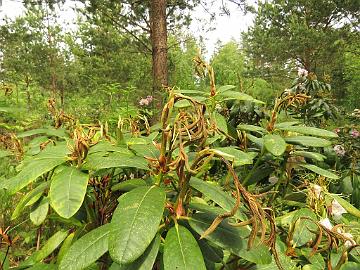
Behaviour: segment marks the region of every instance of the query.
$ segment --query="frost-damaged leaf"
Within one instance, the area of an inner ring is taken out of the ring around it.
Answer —
[[[330,146],[331,144],[331,142],[325,139],[315,137],[305,136],[296,136],[292,137],[285,137],[285,141],[288,143],[293,144],[297,144],[312,147],[323,147]]]
[[[85,169],[94,170],[94,171],[107,168],[124,168],[129,167],[141,169],[145,170],[149,170],[147,161],[144,158],[136,156],[129,156],[128,154],[113,152],[107,156],[103,156],[96,154],[90,155],[86,158],[86,162],[83,167]]]
[[[338,136],[336,133],[326,130],[313,127],[297,126],[289,126],[285,127],[280,127],[279,129],[287,131],[294,132],[302,134],[315,136],[333,138],[337,138]]]
[[[108,251],[108,237],[110,232],[111,226],[110,224],[106,224],[91,231],[72,244],[68,251],[64,256],[59,266],[59,270],[79,270],[84,269],[89,266],[100,258],[104,254]]]
[[[285,140],[281,137],[282,136],[269,134],[264,137],[264,144],[266,149],[271,153],[276,156],[280,156],[285,152],[286,148],[286,144]]]
[[[39,154],[24,162],[24,166],[20,172],[14,177],[8,179],[0,183],[0,188],[6,188],[10,194],[13,194],[20,190],[32,182],[45,173],[51,170],[57,166],[63,163],[67,160],[67,155],[69,152],[65,144],[60,144],[62,145],[47,148]]]
[[[339,176],[333,173],[321,168],[316,166],[317,165],[307,164],[300,164],[301,167],[305,168],[314,172],[318,174],[326,177],[332,179],[339,179]]]
[[[49,206],[49,199],[46,197],[45,197],[41,199],[41,201],[37,204],[36,204],[34,208],[35,208],[30,214],[30,219],[34,225],[38,226],[39,225],[43,223],[46,218],[48,212]]]
[[[50,203],[53,209],[62,217],[67,219],[73,216],[80,208],[83,202],[86,192],[89,175],[80,171],[75,167],[70,167],[66,166],[52,178],[49,194],[50,199]]]
[[[112,228],[109,237],[109,252],[113,260],[121,265],[130,263],[134,261],[142,255],[153,239],[156,233],[163,214],[165,203],[165,193],[161,188],[154,186],[150,187],[139,187],[123,195],[118,199],[119,203],[113,215],[111,223]]]
[[[164,269],[167,270],[177,269],[188,270],[206,270],[204,260],[200,248],[192,234],[185,227],[178,225],[174,225],[168,232],[166,236],[164,250]]]
[[[142,255],[136,260],[132,263],[127,265],[120,265],[114,262],[110,269],[113,270],[152,270],[155,261],[159,250],[160,244],[160,235],[156,235],[149,247],[146,250],[143,255]]]

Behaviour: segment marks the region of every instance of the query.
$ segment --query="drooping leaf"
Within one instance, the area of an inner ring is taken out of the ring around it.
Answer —
[[[85,169],[94,170],[94,171],[102,169],[111,168],[124,168],[129,167],[141,169],[145,170],[149,170],[148,165],[147,167],[147,162],[144,158],[136,156],[130,156],[126,154],[116,152],[112,152],[106,156],[96,155],[90,155],[86,158],[86,162],[83,167]]]
[[[285,152],[286,148],[286,143],[284,139],[281,136],[277,135],[269,134],[264,136],[264,144],[266,149],[271,153],[276,156],[280,156]]]
[[[312,147],[323,147],[330,146],[331,144],[331,142],[325,139],[315,137],[305,136],[295,136],[291,137],[285,137],[285,140],[287,143],[294,144],[302,145]]]
[[[319,153],[314,152],[300,151],[294,151],[293,154],[297,156],[301,156],[303,157],[312,159],[318,161],[324,161],[325,158],[326,160],[326,156],[323,155]]]
[[[86,192],[89,175],[80,171],[80,170],[75,167],[70,167],[66,166],[59,172],[53,177],[50,188],[49,195],[50,199],[50,203],[53,209],[62,217],[67,219],[73,216],[80,208],[83,202]]]
[[[134,178],[136,179],[130,179],[116,184],[110,189],[113,191],[120,191],[127,192],[138,187],[142,186],[146,186],[147,184],[144,179],[138,178]]]
[[[246,153],[234,147],[218,147],[214,149],[213,149],[216,153],[222,156],[226,159],[234,162],[234,166],[240,166],[253,163],[253,159],[256,157],[257,153],[253,152],[248,152]]]
[[[168,232],[166,236],[164,250],[164,270],[180,269],[187,270],[204,270],[206,269],[203,257],[200,248],[197,243],[191,232],[184,227],[179,225],[174,225]]]
[[[237,126],[238,129],[246,131],[261,132],[265,133],[267,131],[262,127],[253,125],[241,124]]]
[[[335,174],[319,167],[315,165],[309,164],[300,164],[301,167],[305,168],[314,172],[318,174],[326,177],[332,179],[340,179],[338,178],[340,177]]]
[[[121,266],[114,262],[110,269],[113,270],[152,270],[155,261],[159,250],[160,244],[160,235],[156,235],[149,247],[146,250],[143,255],[142,255],[136,260],[132,263],[127,265],[121,265]]]
[[[207,197],[212,200],[226,211],[229,212],[232,210],[236,203],[234,198],[230,195],[224,191],[219,186],[214,183],[212,184],[208,182],[202,180],[195,177],[192,177],[190,181],[190,185],[194,188],[199,191]],[[240,219],[244,220],[244,218],[246,218],[245,214],[241,213],[239,209],[235,215],[235,216]]]
[[[165,204],[165,193],[161,188],[154,186],[150,187],[139,187],[123,195],[118,199],[119,203],[113,215],[111,223],[112,229],[109,238],[109,251],[113,260],[121,265],[130,263],[134,261],[142,255],[153,239],[158,229],[159,224],[161,220]]]
[[[326,195],[331,197],[331,198],[336,200],[348,213],[357,217],[360,218],[360,210],[355,207],[350,203],[342,198],[338,195],[336,194],[332,194],[330,193]]]
[[[50,186],[50,182],[46,182],[42,183],[38,186],[32,190],[23,197],[22,197],[20,201],[16,206],[11,218],[12,220],[17,218],[21,213],[25,206],[29,205],[29,204],[32,199],[36,197],[39,199],[44,191],[46,189]],[[38,197],[36,196],[41,195]],[[36,202],[35,200],[34,203]]]
[[[306,135],[310,135],[315,136],[333,138],[337,138],[338,136],[336,133],[326,130],[313,127],[297,126],[290,126],[286,127],[280,127],[279,129],[302,134]]]
[[[0,188],[6,188],[10,194],[13,194],[20,190],[32,182],[45,173],[51,170],[57,166],[63,163],[67,160],[67,154],[69,154],[69,150],[65,147],[65,150],[63,144],[57,146],[46,148],[44,151],[28,160],[29,161],[24,161],[25,165],[17,175],[4,181],[0,183]]]
[[[110,224],[105,224],[93,230],[86,234],[78,240],[73,243],[64,256],[59,266],[59,270],[79,270],[84,269],[89,266],[93,263],[97,261],[100,257],[108,251],[108,238],[110,232],[111,226]]]
[[[267,264],[271,262],[271,256],[269,251],[267,247],[262,244],[260,245],[254,245],[252,249],[248,250],[247,247],[248,242],[247,237],[249,234],[249,230],[245,228],[241,227],[234,227],[228,224],[227,220],[223,220],[220,224],[215,230],[215,231],[205,237],[208,240],[224,249],[228,250],[232,253],[254,263],[259,264]],[[208,213],[195,213],[189,221],[191,228],[199,234],[202,235],[212,223],[212,222],[216,216],[212,214]]]
[[[38,226],[43,223],[46,218],[48,212],[49,206],[49,200],[47,197],[43,197],[38,204],[34,205],[35,206],[33,211],[31,211],[30,215],[30,219],[34,225]]]
[[[293,237],[292,239],[295,246],[302,246],[311,241],[314,241],[316,236],[312,231],[316,231],[318,227],[317,226],[317,225],[313,222],[318,220],[315,214],[310,209],[306,208],[303,208],[294,213],[292,221],[294,228]]]
[[[33,265],[37,262],[39,262],[46,258],[56,249],[57,249],[64,240],[67,237],[68,233],[67,231],[58,231],[46,241],[43,247],[38,251],[37,251],[30,256],[23,264],[26,265]]]

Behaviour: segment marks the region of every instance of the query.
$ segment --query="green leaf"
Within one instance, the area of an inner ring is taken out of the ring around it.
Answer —
[[[36,206],[35,204],[35,208],[30,214],[30,219],[34,225],[38,226],[43,223],[46,218],[48,212],[49,206],[49,199],[46,197],[44,197]]]
[[[236,203],[234,198],[230,195],[222,190],[221,186],[220,188],[216,183],[210,183],[202,180],[195,177],[191,177],[190,182],[190,186],[191,186],[213,201],[221,207],[226,211],[229,212],[232,210]],[[235,217],[236,217],[242,220],[246,219],[246,215],[242,213],[241,213],[239,209],[235,215]]]
[[[84,269],[89,266],[93,263],[97,261],[100,257],[108,251],[108,240],[111,227],[111,224],[106,224],[95,229],[86,234],[78,240],[70,247],[68,251],[63,258],[59,266],[59,270],[79,270]]]
[[[0,158],[7,157],[7,156],[11,156],[13,154],[11,152],[4,150],[0,150]]]
[[[233,89],[236,87],[233,85],[225,85],[218,87],[217,90],[218,93],[222,93]]]
[[[290,126],[286,127],[278,127],[279,129],[287,131],[294,132],[302,134],[315,136],[333,138],[337,138],[338,136],[336,133],[326,130],[313,127],[297,126]]]
[[[226,92],[221,92],[216,96],[219,96],[223,101],[227,100],[231,100],[233,99],[241,101],[248,101],[261,104],[265,104],[265,103],[259,100],[255,99],[249,95],[248,95],[244,93],[232,91],[224,91]]]
[[[45,134],[49,136],[51,136],[63,138],[67,137],[65,130],[66,129],[58,128],[60,129],[56,129],[49,127],[50,128],[45,128],[29,130],[18,134],[17,135],[18,138],[22,138],[40,134]]]
[[[271,153],[276,156],[280,156],[285,152],[286,148],[286,143],[282,137],[278,135],[269,134],[264,136],[264,144],[266,149]]]
[[[89,149],[88,155],[93,155],[91,154],[102,152],[115,152],[128,155],[130,156],[134,156],[134,155],[127,147],[117,146],[114,145],[107,141],[100,141],[100,142],[93,146]]]
[[[64,240],[67,237],[68,233],[67,231],[59,231],[49,238],[42,248],[31,255],[24,263],[26,265],[32,265],[37,262],[39,262],[48,257],[52,252],[59,247],[59,246]]]
[[[300,164],[301,167],[305,168],[314,172],[318,174],[326,177],[330,179],[340,179],[338,178],[340,177],[335,174],[330,172],[315,165],[309,164]]]
[[[39,199],[45,190],[46,189],[50,186],[50,182],[45,182],[43,183],[42,183],[38,186],[32,190],[24,196],[22,198],[18,204],[17,205],[13,213],[11,218],[12,220],[17,218],[21,213],[26,206],[30,205],[30,201],[34,198],[38,198]],[[40,197],[36,197],[39,195],[40,195]],[[32,202],[35,203],[36,201]]]
[[[262,127],[253,125],[241,124],[237,126],[238,129],[246,131],[260,132],[264,133],[267,131]]]
[[[325,158],[326,160],[326,156],[323,155],[319,153],[314,152],[300,151],[296,151],[292,153],[294,154],[292,155],[301,156],[307,158],[314,159],[312,160],[320,161],[320,162],[324,161]]]
[[[218,147],[213,149],[216,153],[222,156],[226,159],[234,162],[234,166],[240,166],[253,163],[253,159],[256,157],[257,153],[253,152],[248,152],[246,153],[234,147]]]
[[[135,151],[137,155],[141,157],[145,157],[158,158],[160,154],[160,150],[153,144],[149,144],[145,145],[131,145],[130,148],[131,150]]]
[[[214,117],[216,124],[217,128],[222,132],[226,134],[228,133],[227,121],[226,120],[224,116],[219,113],[215,111],[214,113]]]
[[[96,171],[101,169],[110,168],[124,168],[131,167],[145,170],[149,170],[147,162],[144,158],[136,156],[130,156],[126,154],[114,152],[115,153],[111,153],[107,156],[94,155],[90,155],[86,158],[86,162],[82,168]]]
[[[118,199],[119,203],[113,215],[111,223],[112,229],[109,238],[109,249],[110,255],[114,261],[120,264],[128,264],[134,261],[142,255],[153,239],[158,229],[159,224],[161,220],[164,209],[166,196],[164,191],[160,188],[155,186],[150,187],[139,187],[123,195]]]
[[[293,144],[302,145],[310,147],[323,147],[330,146],[331,144],[331,142],[325,139],[315,137],[305,136],[296,136],[292,137],[285,137],[285,141],[288,143]]]
[[[75,232],[71,232],[64,241],[61,247],[57,256],[57,264],[61,264],[60,263],[65,255],[68,251],[71,246],[72,245],[75,234]]]
[[[8,179],[0,183],[0,188],[6,188],[10,194],[14,194],[32,182],[45,173],[51,170],[57,166],[63,163],[67,160],[67,155],[69,152],[67,148],[64,149],[64,145],[62,143],[61,145],[47,148],[42,152],[36,156],[32,157],[30,161],[25,161],[25,165],[19,173],[14,177]]]
[[[355,207],[347,201],[342,198],[338,195],[336,194],[332,194],[330,193],[326,195],[330,196],[333,199],[337,200],[338,202],[348,213],[357,217],[360,218],[360,210]]]
[[[197,243],[191,232],[184,227],[177,224],[169,230],[166,236],[164,248],[164,269],[167,270],[177,269],[188,270],[206,270],[204,260],[200,248]]]
[[[160,244],[160,235],[156,235],[149,247],[146,250],[143,255],[142,255],[136,260],[132,263],[127,265],[121,265],[121,266],[115,263],[114,262],[110,269],[115,270],[152,270],[159,250]]]
[[[28,270],[57,270],[57,266],[53,264],[38,263],[29,268],[26,269]]]
[[[67,219],[73,216],[80,208],[83,202],[86,192],[89,175],[80,171],[75,167],[70,167],[66,166],[52,178],[49,194],[50,199],[50,203],[53,209],[62,217]]]
[[[131,179],[118,183],[111,187],[111,190],[114,191],[120,191],[127,192],[138,187],[142,186],[146,186],[147,184],[144,179],[138,178],[134,178],[136,179]]]
[[[340,270],[358,270],[360,269],[360,265],[359,263],[351,262],[347,262],[345,263],[341,266]]]
[[[220,224],[215,231],[205,237],[208,240],[224,249],[228,250],[232,253],[245,259],[251,262],[258,264],[267,264],[271,262],[271,256],[269,251],[267,247],[263,245],[254,245],[252,249],[247,250],[247,246],[248,242],[244,238],[249,236],[249,230],[245,228],[241,227],[234,227],[229,225],[227,220],[223,220]],[[212,222],[216,216],[210,213],[195,213],[189,221],[191,228],[199,234],[203,234],[212,223]]]
[[[210,245],[209,241],[205,239],[202,239],[198,241],[198,243],[199,245],[204,258],[204,260],[208,260],[212,262],[219,263],[220,263],[223,261],[224,253],[222,249],[221,248]]]
[[[299,122],[297,121],[290,121],[288,122],[276,123],[274,127],[277,129],[280,129],[292,126],[299,124]]]
[[[315,240],[316,235],[310,231],[316,231],[318,227],[317,226],[314,222],[308,219],[302,219],[302,217],[310,218],[311,219],[317,222],[317,218],[314,212],[307,208],[303,208],[294,213],[292,221],[294,228],[293,236],[292,240],[293,240],[295,246],[302,246],[309,242],[310,241]]]

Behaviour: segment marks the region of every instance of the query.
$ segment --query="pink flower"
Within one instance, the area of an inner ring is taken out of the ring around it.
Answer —
[[[356,138],[360,136],[360,132],[358,130],[354,129],[353,128],[350,132],[350,135],[354,138]]]
[[[343,146],[341,145],[335,145],[333,149],[334,149],[334,150],[338,156],[344,156],[346,152]]]
[[[152,96],[148,96],[145,98],[141,98],[139,102],[139,105],[142,106],[147,106],[153,101],[153,97]]]
[[[340,128],[337,128],[333,131],[337,134],[341,131]]]
[[[298,70],[298,77],[307,77],[308,75],[308,71],[305,69],[299,67]]]

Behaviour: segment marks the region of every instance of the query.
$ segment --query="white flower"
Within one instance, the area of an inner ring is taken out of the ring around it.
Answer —
[[[332,202],[331,208],[330,211],[333,216],[333,217],[335,220],[339,220],[340,219],[342,214],[347,213],[347,211],[340,205],[338,201],[334,199]]]
[[[298,77],[304,77],[308,76],[308,71],[305,69],[299,67],[298,70]]]
[[[333,149],[334,149],[334,150],[338,156],[343,156],[347,153],[346,152],[343,146],[341,145],[335,145]]]
[[[332,230],[333,226],[328,218],[326,218],[319,221],[319,223],[323,226],[329,230]]]
[[[268,179],[270,183],[274,185],[275,184],[278,182],[279,178],[275,176],[270,176],[272,177],[268,177],[270,178]]]
[[[312,187],[315,195],[317,199],[320,199],[321,197],[322,187],[318,185],[314,184]]]
[[[350,239],[348,240],[346,240],[344,244],[346,248],[349,248],[357,244],[355,241],[354,239],[353,241],[353,237],[351,233],[342,233],[342,235]]]

